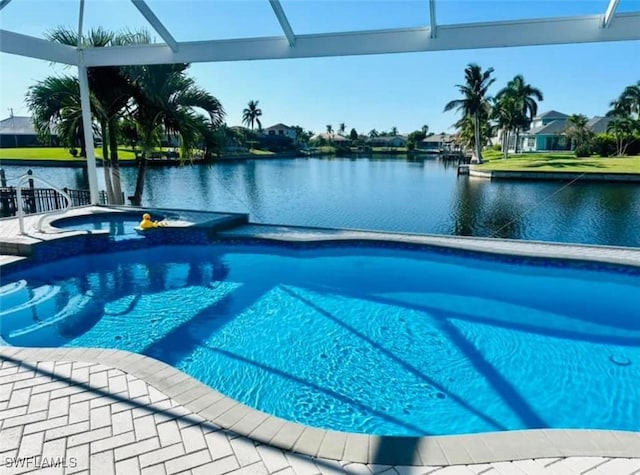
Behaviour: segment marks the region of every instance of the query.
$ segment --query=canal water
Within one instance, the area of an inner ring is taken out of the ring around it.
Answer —
[[[142,205],[149,206],[236,212],[248,212],[252,222],[321,227],[351,228],[400,232],[443,234],[640,247],[640,185],[621,183],[572,183],[556,181],[492,181],[457,175],[456,164],[433,159],[300,158],[252,160],[148,169]],[[82,169],[29,167],[39,176],[63,187],[87,188],[86,172]],[[135,168],[122,168],[124,195],[133,194],[136,174]],[[27,167],[4,167],[10,185]],[[99,185],[103,186],[102,169],[98,169]]]

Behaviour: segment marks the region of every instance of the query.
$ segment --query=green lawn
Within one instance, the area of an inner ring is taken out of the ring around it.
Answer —
[[[554,171],[588,173],[640,173],[640,156],[626,157],[606,157],[594,156],[586,158],[577,158],[573,152],[544,153],[535,153],[512,155],[505,161],[501,152],[488,151],[482,153],[485,161],[482,165],[477,166],[477,169],[487,171]]]
[[[404,147],[372,147],[371,150],[374,153],[395,152],[400,153],[406,153],[408,148]]]
[[[254,149],[250,149],[249,153],[253,155],[263,156],[270,155],[275,155],[275,153],[270,151]]]
[[[0,148],[0,159],[14,159],[37,160],[76,161],[83,161],[84,158],[73,157],[69,152],[67,148],[59,147],[28,147],[24,148]],[[126,160],[131,160],[135,159],[135,155],[131,149],[119,149],[119,159]],[[95,148],[95,153],[97,158],[102,158],[102,149]]]

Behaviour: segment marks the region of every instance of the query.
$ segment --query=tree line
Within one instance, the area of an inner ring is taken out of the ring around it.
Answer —
[[[462,117],[455,124],[463,143],[473,150],[473,160],[482,163],[482,150],[497,129],[502,131],[502,150],[507,159],[510,136],[515,135],[515,152],[518,152],[520,134],[529,130],[533,118],[537,115],[538,103],[544,99],[543,93],[537,88],[527,83],[522,75],[517,75],[493,97],[489,95],[489,90],[495,82],[493,67],[483,70],[478,64],[469,64],[465,69],[465,82],[456,86],[463,98],[449,101],[444,108],[445,112],[455,110],[461,113]],[[604,156],[615,154],[623,155],[629,150],[629,146],[640,139],[640,80],[638,82],[625,88],[618,98],[610,103],[611,110],[606,115],[612,118],[607,127],[607,133],[597,137],[587,126],[588,118],[580,113],[569,116],[564,132],[577,156],[590,156],[594,151]]]

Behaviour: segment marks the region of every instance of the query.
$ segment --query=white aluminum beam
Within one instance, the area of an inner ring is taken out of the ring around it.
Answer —
[[[85,3],[84,0],[80,0],[79,11],[78,36],[77,43],[78,50],[82,48],[83,31],[84,11],[84,7]]]
[[[86,152],[87,172],[89,184],[91,204],[96,205],[99,201],[94,141],[90,104],[90,96],[87,73],[87,68],[79,60],[78,72],[80,91],[83,128]]]
[[[602,27],[604,28],[608,28],[613,18],[619,2],[619,0],[610,0],[607,8],[603,18]]]
[[[177,52],[179,48],[178,43],[164,25],[146,3],[144,0],[131,0],[134,5],[140,12],[154,29],[160,36],[174,53]]]
[[[300,35],[296,37],[296,46],[291,49],[286,38],[274,37],[239,39],[181,43],[179,52],[175,52],[163,45],[134,45],[93,49],[85,51],[86,66],[131,65],[231,61],[358,55],[508,47],[613,41],[640,40],[640,12],[616,14],[616,20],[608,29],[600,28],[603,15],[498,22],[478,23],[438,26],[438,39],[431,39],[429,28],[397,29],[324,34]]]
[[[437,34],[436,12],[435,9],[435,0],[429,0],[430,26],[430,38],[436,38]]]
[[[76,65],[78,60],[76,48],[52,42],[47,40],[0,29],[0,52],[12,54],[54,62]]]
[[[289,43],[289,46],[292,47],[295,45],[296,37],[292,29],[285,13],[281,5],[279,0],[269,0],[273,10]]]
[[[1,0],[0,3],[0,10],[1,10],[8,5],[11,1],[12,0]]]

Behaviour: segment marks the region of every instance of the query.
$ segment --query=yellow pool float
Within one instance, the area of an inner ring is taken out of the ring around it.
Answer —
[[[164,220],[162,221],[152,221],[151,218],[150,214],[146,213],[142,215],[142,221],[140,222],[139,227],[142,230],[166,226],[166,222]]]

